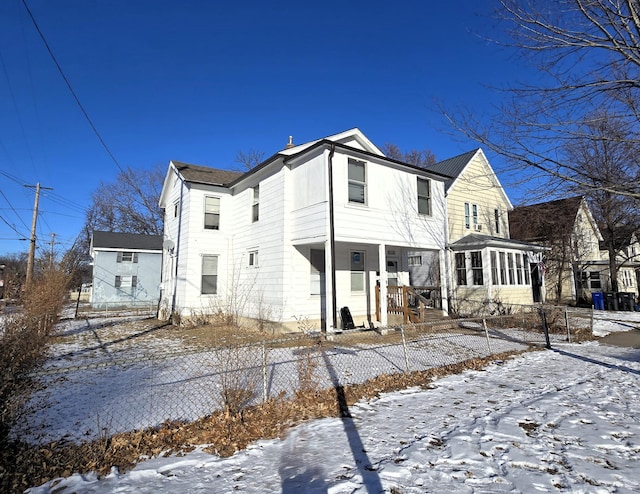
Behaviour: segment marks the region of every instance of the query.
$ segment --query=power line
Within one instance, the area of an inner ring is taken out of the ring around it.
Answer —
[[[9,200],[4,193],[0,189],[0,193],[4,198],[9,205],[11,209],[22,223],[28,231],[28,227],[26,224],[22,219],[18,213]]]
[[[61,76],[80,109],[93,131],[111,159],[122,173],[124,173],[124,169],[123,169],[98,131],[78,97],[62,69],[45,38],[25,0],[21,0],[33,24]]]

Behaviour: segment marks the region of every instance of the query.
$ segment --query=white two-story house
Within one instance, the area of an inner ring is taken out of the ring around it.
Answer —
[[[357,128],[298,146],[290,144],[247,173],[243,174],[171,161],[159,202],[165,213],[161,315],[186,317],[217,312],[235,317],[274,322],[292,330],[302,326],[329,329],[342,328],[341,308],[348,307],[356,325],[386,325],[389,300],[388,286],[417,284],[444,287],[446,280],[445,249],[447,238],[444,175],[388,158]],[[435,290],[438,310],[447,311],[446,292]]]

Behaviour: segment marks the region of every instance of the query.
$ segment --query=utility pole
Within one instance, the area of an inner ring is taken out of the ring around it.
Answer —
[[[50,250],[49,268],[51,269],[53,268],[54,250],[55,238],[56,234],[55,233],[51,233]]]
[[[39,181],[35,186],[25,185],[25,187],[31,188],[35,188],[35,196],[30,241],[30,247],[28,256],[28,260],[26,278],[26,286],[29,286],[33,277],[36,243],[36,229],[38,210],[40,190],[54,190],[51,188],[41,187]]]

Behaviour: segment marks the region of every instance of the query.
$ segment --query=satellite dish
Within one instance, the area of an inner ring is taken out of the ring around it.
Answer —
[[[173,241],[169,239],[165,239],[163,242],[163,249],[169,251],[173,250],[174,246],[175,245]]]

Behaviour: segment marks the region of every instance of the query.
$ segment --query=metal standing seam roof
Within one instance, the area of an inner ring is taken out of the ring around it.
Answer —
[[[92,247],[95,249],[113,249],[152,250],[162,251],[163,235],[150,235],[127,233],[100,231],[94,231],[92,237]]]
[[[478,152],[479,148],[448,159],[439,162],[429,166],[425,169],[453,178],[445,181],[445,188],[447,191],[454,181],[462,172],[470,161],[475,155]]]

